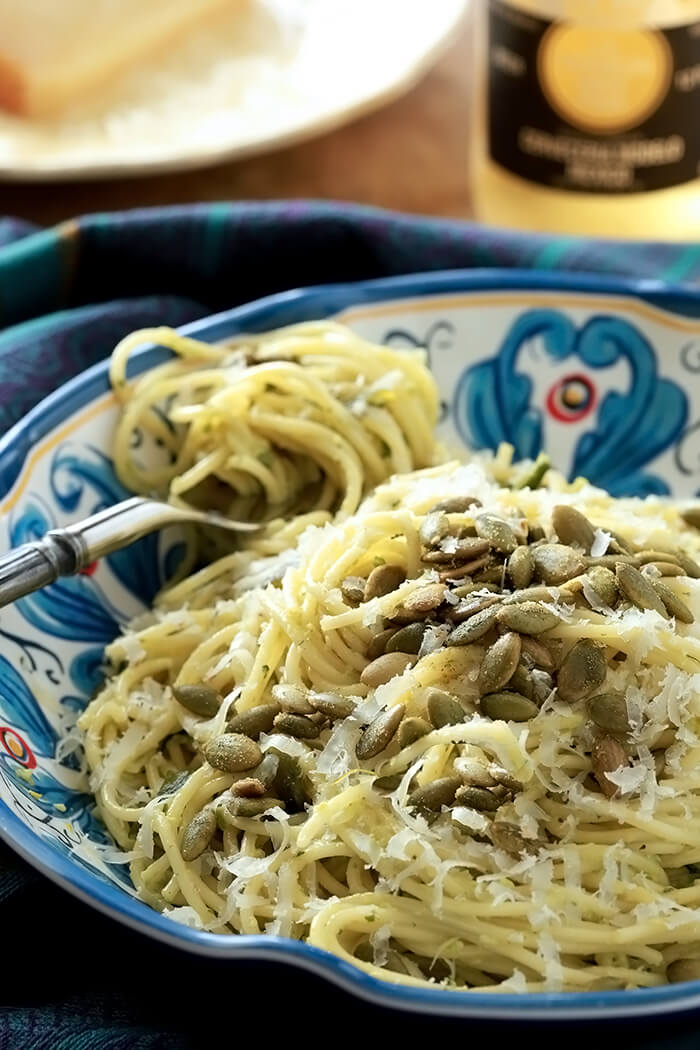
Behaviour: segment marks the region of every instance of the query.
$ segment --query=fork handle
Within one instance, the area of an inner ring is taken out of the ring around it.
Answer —
[[[0,608],[55,581],[62,576],[74,574],[82,567],[84,554],[78,539],[62,530],[52,530],[40,540],[21,545],[0,558]]]
[[[65,528],[50,530],[41,539],[27,543],[11,550],[0,558],[0,608],[55,581],[60,577],[75,574],[91,562],[168,523],[173,516],[169,507],[140,497],[132,497]]]

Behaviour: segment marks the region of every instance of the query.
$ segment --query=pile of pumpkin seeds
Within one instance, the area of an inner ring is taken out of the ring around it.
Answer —
[[[624,695],[605,689],[609,657],[603,644],[583,637],[562,656],[562,645],[548,635],[561,621],[557,606],[580,606],[604,613],[636,606],[686,624],[694,621],[689,607],[664,579],[674,577],[700,578],[700,566],[683,550],[637,549],[617,535],[610,537],[605,555],[593,556],[597,527],[571,504],[554,506],[551,523],[552,539],[522,516],[514,520],[485,510],[475,497],[450,498],[429,509],[420,528],[423,566],[437,571],[440,577],[416,588],[379,627],[369,645],[362,683],[375,688],[418,662],[429,628],[448,628],[443,643],[446,647],[478,644],[483,652],[477,680],[480,716],[524,723],[535,717],[548,697],[583,707],[590,732],[591,787],[611,797],[617,789],[605,774],[627,764],[630,727]],[[455,773],[412,791],[408,803],[425,813],[439,813],[443,806],[467,805],[491,817],[522,788],[505,772],[472,760],[456,759]],[[361,738],[356,754],[362,760],[378,756],[395,738],[402,749],[432,729],[466,720],[470,716],[459,699],[442,690],[429,688],[425,701],[425,717],[407,716],[401,703],[380,713]],[[399,567],[386,564],[375,569],[366,580],[354,577],[342,587],[347,600],[354,605],[398,587],[405,579]],[[523,840],[517,826],[495,819],[490,826],[490,839],[515,854],[534,845]],[[374,783],[380,790],[395,787],[394,778],[381,778]]]
[[[548,635],[562,621],[556,607],[566,604],[605,612],[637,606],[686,624],[694,622],[690,609],[666,580],[676,577],[700,578],[700,567],[685,550],[636,549],[618,535],[611,535],[605,555],[592,555],[597,527],[570,504],[555,505],[551,521],[553,540],[522,516],[511,519],[484,509],[478,499],[467,495],[444,500],[427,511],[420,528],[421,556],[426,578],[379,624],[369,642],[360,683],[371,691],[418,663],[436,627],[445,647],[479,645],[482,657],[478,675],[478,712],[482,717],[520,723],[532,720],[549,697],[584,708],[590,734],[591,788],[611,797],[617,789],[606,775],[628,762],[630,727],[624,695],[606,689],[608,655],[603,644],[582,637],[562,657],[562,645]],[[283,753],[264,755],[256,742],[261,733],[280,732],[320,749],[322,732],[354,712],[355,701],[330,693],[317,694],[287,685],[277,685],[269,703],[230,718],[225,732],[208,743],[202,755],[214,768],[246,776],[234,785],[234,800],[211,815],[198,814],[185,832],[186,860],[202,851],[226,820],[259,815],[276,804],[298,813],[311,801],[310,788],[298,762]],[[434,820],[446,806],[469,806],[490,819],[488,836],[498,846],[515,855],[542,844],[524,840],[517,826],[498,818],[498,810],[521,790],[521,784],[497,765],[458,757],[452,773],[411,791],[407,804]],[[394,742],[403,749],[432,730],[471,717],[459,699],[443,689],[427,689],[423,715],[407,714],[404,703],[383,710],[363,729],[355,752],[359,763],[376,759]],[[393,593],[407,578],[401,565],[380,564],[367,577],[349,576],[340,585],[345,602],[353,606]],[[192,713],[210,719],[222,700],[205,684],[176,687],[174,697]],[[373,783],[378,791],[394,790],[399,778],[379,778]]]

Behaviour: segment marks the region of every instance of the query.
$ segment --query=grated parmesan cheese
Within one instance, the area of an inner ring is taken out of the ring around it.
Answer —
[[[594,531],[594,539],[591,547],[590,556],[596,558],[605,555],[608,549],[611,538],[610,534],[599,528]]]

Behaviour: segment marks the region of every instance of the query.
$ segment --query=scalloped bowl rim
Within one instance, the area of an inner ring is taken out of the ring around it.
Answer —
[[[314,973],[375,1004],[435,1015],[512,1020],[600,1020],[615,1017],[638,1018],[700,1008],[700,982],[622,991],[511,994],[420,989],[391,984],[372,977],[338,957],[302,942],[270,935],[223,936],[180,925],[59,854],[32,832],[0,799],[0,837],[37,870],[87,904],[130,927],[171,946],[213,958],[265,960],[290,964]],[[654,308],[663,323],[663,315],[700,318],[700,291],[685,285],[672,285],[653,279],[602,278],[596,275],[517,270],[475,270],[442,271],[297,289],[278,293],[182,326],[179,332],[213,341],[244,331],[260,331],[304,318],[329,316],[361,304],[417,299],[454,293],[513,291],[552,292],[611,296],[622,300],[643,300]],[[67,417],[108,390],[108,361],[101,361],[64,384],[37,405],[0,440],[0,494],[6,494],[20,475],[31,447]],[[150,346],[137,351],[133,371],[142,371],[167,355],[161,348]]]

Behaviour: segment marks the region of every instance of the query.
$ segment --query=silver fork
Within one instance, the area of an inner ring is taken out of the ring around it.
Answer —
[[[60,577],[73,575],[94,561],[139,539],[151,532],[173,524],[196,523],[218,527],[236,532],[253,532],[260,528],[259,524],[233,521],[214,513],[179,508],[163,502],[147,498],[131,497],[68,527],[48,531],[41,539],[21,545],[0,557],[0,608],[55,581]]]

